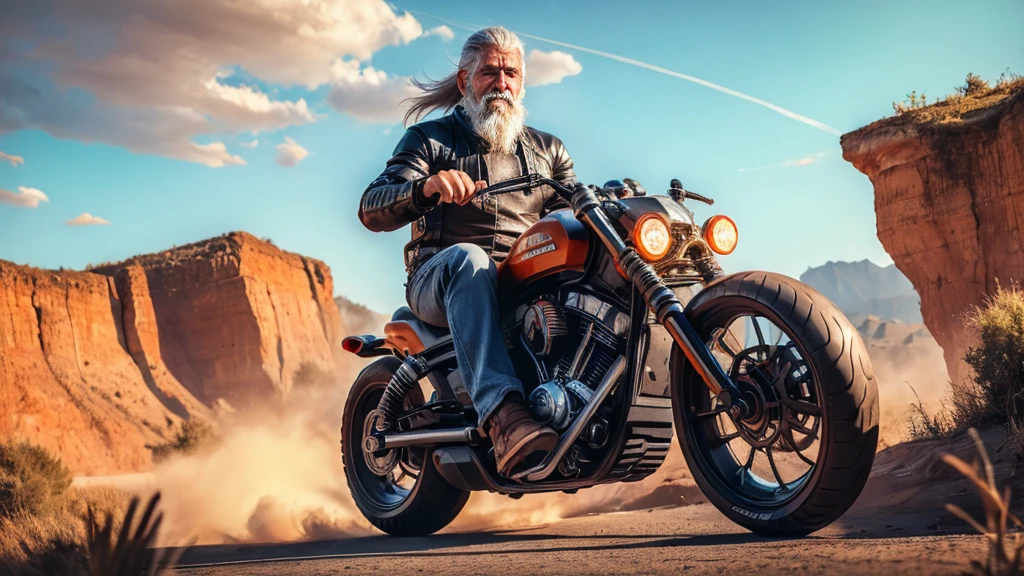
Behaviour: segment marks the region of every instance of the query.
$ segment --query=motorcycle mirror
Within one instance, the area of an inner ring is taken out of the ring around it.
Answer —
[[[646,189],[637,181],[633,179],[629,178],[624,178],[623,181],[632,191],[632,195],[638,197],[647,195]]]
[[[669,196],[678,202],[682,203],[685,199],[693,199],[710,205],[714,205],[714,200],[708,197],[686,190],[679,179],[672,179],[670,182],[670,187],[668,191]]]

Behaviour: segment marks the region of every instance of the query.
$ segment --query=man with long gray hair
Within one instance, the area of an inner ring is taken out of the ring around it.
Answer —
[[[484,431],[492,440],[499,473],[507,476],[531,454],[549,452],[557,443],[558,433],[532,419],[525,406],[523,386],[517,378],[500,330],[496,292],[496,262],[503,261],[518,236],[547,212],[567,205],[548,187],[482,198],[474,195],[484,187],[535,171],[570,185],[576,182],[571,158],[558,138],[526,126],[524,47],[517,36],[500,26],[474,32],[464,44],[457,71],[437,82],[415,82],[424,92],[413,99],[405,121],[439,110],[452,113],[408,128],[383,172],[362,195],[359,216],[365,227],[373,231],[392,231],[412,222],[412,239],[405,247],[405,263],[408,271],[407,300],[413,312],[424,322],[451,329],[459,367]]]

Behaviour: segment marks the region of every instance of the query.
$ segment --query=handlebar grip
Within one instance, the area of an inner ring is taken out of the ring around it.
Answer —
[[[713,205],[715,200],[696,193],[688,191],[685,191],[685,197],[691,199],[703,202],[709,205]]]

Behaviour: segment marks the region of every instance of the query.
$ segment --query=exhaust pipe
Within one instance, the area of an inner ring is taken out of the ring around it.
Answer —
[[[475,428],[466,427],[458,429],[434,430],[418,431],[384,435],[382,444],[378,443],[378,439],[373,436],[366,436],[363,444],[373,444],[373,446],[364,446],[364,450],[375,452],[380,450],[410,447],[433,446],[445,444],[471,444],[476,442],[478,438]]]

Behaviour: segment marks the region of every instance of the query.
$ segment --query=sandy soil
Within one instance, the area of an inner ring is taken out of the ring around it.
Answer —
[[[221,561],[227,564],[178,570],[178,574],[211,575],[242,574],[362,574],[379,573],[439,575],[466,574],[602,574],[749,573],[769,569],[775,573],[824,574],[957,574],[967,568],[967,559],[982,557],[986,548],[981,536],[962,535],[932,536],[896,536],[900,532],[851,538],[831,529],[801,540],[775,540],[756,537],[727,522],[707,504],[678,509],[637,512],[573,519],[545,528],[505,533],[451,534],[428,538],[394,539],[379,537],[275,546],[219,547],[215,550],[194,550],[184,560],[187,565]]]
[[[792,540],[769,539],[753,535],[728,521],[709,504],[583,516],[525,530],[446,533],[427,538],[402,539],[379,536],[286,544],[197,546],[184,553],[178,573],[192,575],[260,574],[361,574],[378,573],[439,575],[468,574],[600,574],[748,573],[769,568],[774,573],[825,574],[959,574],[969,569],[969,560],[985,558],[986,545],[982,536],[970,534],[965,525],[942,507],[950,501],[976,514],[980,511],[977,496],[964,480],[937,459],[942,452],[952,452],[970,460],[973,450],[969,437],[962,436],[951,441],[912,442],[889,448],[877,456],[871,480],[855,507],[839,521],[810,537]],[[998,478],[1021,487],[1008,449],[999,448],[1003,433],[995,429],[983,435],[993,457]]]

